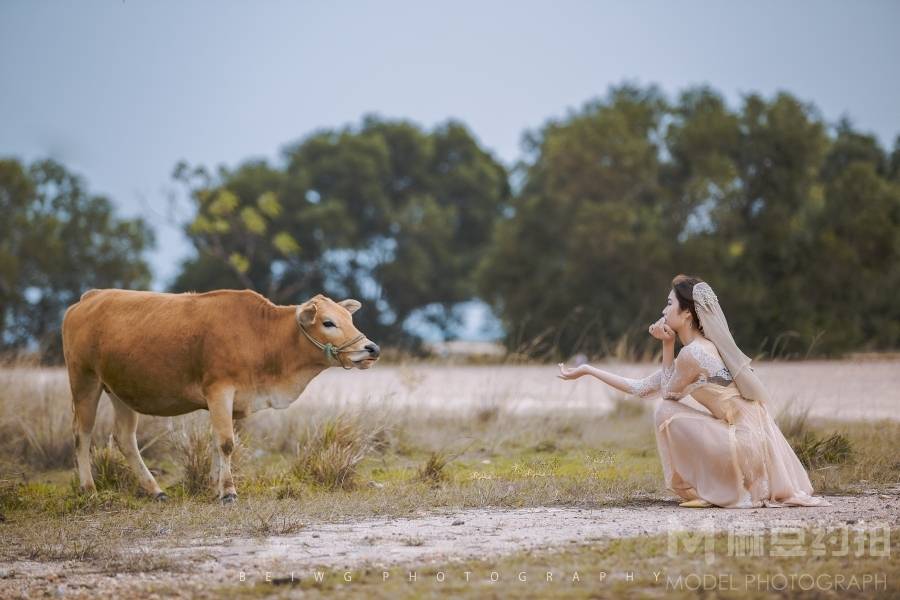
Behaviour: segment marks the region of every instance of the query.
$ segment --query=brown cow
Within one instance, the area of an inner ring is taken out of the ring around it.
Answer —
[[[140,457],[135,435],[139,413],[163,416],[180,415],[204,408],[209,411],[216,442],[212,469],[220,500],[229,504],[237,498],[229,464],[234,447],[233,419],[241,419],[262,408],[285,408],[294,401],[316,375],[330,366],[365,369],[373,366],[380,354],[379,347],[354,328],[351,315],[362,305],[351,299],[335,302],[321,294],[297,306],[278,306],[251,290],[175,294],[108,289],[88,291],[66,311],[62,326],[63,348],[73,397],[76,462],[82,490],[94,490],[90,461],[90,441],[101,391],[107,391],[115,412],[114,439],[144,488],[152,496],[163,501],[166,497]]]

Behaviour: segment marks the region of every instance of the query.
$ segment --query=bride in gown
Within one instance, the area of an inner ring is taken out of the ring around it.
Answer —
[[[663,342],[662,368],[642,379],[626,378],[586,365],[570,370],[560,363],[560,378],[570,380],[589,374],[622,391],[644,397],[659,395],[663,398],[655,411],[656,437],[667,489],[685,500],[680,506],[742,508],[793,506],[829,506],[823,498],[815,496],[807,473],[769,412],[767,391],[750,365],[750,359],[737,348],[715,294],[708,284],[697,278],[680,275],[675,278],[660,320],[650,326],[650,333]],[[680,402],[688,394],[710,412],[700,411]],[[684,346],[675,359],[673,346],[677,335]]]

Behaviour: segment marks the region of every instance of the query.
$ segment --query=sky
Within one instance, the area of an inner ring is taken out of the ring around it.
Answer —
[[[671,96],[692,85],[709,84],[736,107],[745,93],[757,92],[769,96],[783,89],[816,104],[829,122],[848,115],[857,128],[873,133],[889,148],[900,131],[900,1],[704,2],[496,1],[228,2],[110,0],[70,2],[2,0],[0,8],[0,155],[32,160],[51,156],[85,178],[92,192],[109,196],[124,215],[143,215],[158,232],[158,247],[150,257],[157,289],[164,289],[191,248],[166,210],[167,198],[182,191],[170,178],[174,165],[183,158],[193,165],[234,165],[251,158],[279,159],[281,148],[317,130],[359,123],[366,113],[409,119],[429,128],[450,118],[464,121],[484,146],[509,165],[519,157],[521,134],[605,94],[610,86],[627,82],[658,85]]]

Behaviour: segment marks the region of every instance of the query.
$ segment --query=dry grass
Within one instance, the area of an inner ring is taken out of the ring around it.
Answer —
[[[816,469],[847,462],[853,454],[851,442],[844,434],[836,432],[824,435],[813,430],[810,418],[809,405],[781,411],[777,416],[776,421],[804,466],[808,469]]]
[[[503,410],[486,423],[475,410],[454,415],[426,413],[398,415],[383,411],[336,410],[326,408],[287,420],[280,415],[263,414],[246,425],[252,445],[246,446],[238,505],[227,511],[203,495],[209,443],[205,418],[176,431],[159,457],[146,460],[173,499],[164,506],[112,486],[91,494],[80,494],[72,486],[72,470],[35,472],[0,486],[0,510],[9,516],[3,535],[19,542],[6,548],[9,557],[20,556],[22,549],[42,559],[84,556],[107,560],[118,546],[136,538],[157,538],[161,527],[181,538],[201,538],[212,535],[277,535],[298,529],[307,521],[410,514],[427,508],[512,507],[570,504],[624,503],[635,495],[660,494],[661,476],[647,413],[624,422],[562,414],[549,417],[515,414]],[[103,536],[72,526],[72,518],[102,524]],[[40,532],[61,530],[65,540],[48,547]],[[101,449],[110,466],[119,455],[110,448]],[[120,472],[103,467],[113,481]],[[195,482],[196,497],[186,488],[189,481]],[[293,441],[294,452],[278,452]]]
[[[593,434],[591,426],[603,420],[605,410],[612,419],[638,419],[647,412],[650,402],[625,397],[598,382],[584,381],[565,383],[555,380],[553,367],[439,368],[427,365],[407,366],[349,374],[327,372],[315,380],[303,398],[287,411],[265,411],[250,418],[245,431],[254,438],[254,449],[268,453],[295,454],[298,442],[306,440],[310,427],[347,411],[363,414],[381,427],[370,441],[375,453],[393,452],[414,458],[416,451],[454,450],[476,438],[487,454],[497,451],[512,440],[530,437],[529,448],[548,442],[565,451],[566,445],[599,444],[605,440],[614,445],[631,435],[618,428],[600,427]],[[42,369],[27,367],[0,369],[0,462],[36,472],[70,468],[74,464],[71,425],[71,403],[65,371],[60,369]],[[792,411],[798,427],[807,419],[828,417],[839,398],[840,406],[872,404],[874,416],[897,410],[888,397],[896,397],[896,371],[889,362],[865,363],[845,362],[840,368],[818,363],[762,365],[775,397],[785,397],[781,381],[788,382],[807,411]],[[182,454],[172,446],[185,422],[192,423],[193,416],[173,418],[141,417],[137,436],[144,457],[161,465]],[[104,443],[111,431],[112,411],[105,397],[101,399],[93,443]],[[609,365],[613,371],[635,376],[648,373],[651,366]],[[794,425],[782,423],[788,439],[799,439],[792,433]],[[860,399],[857,382],[866,381],[867,396]],[[832,399],[820,399],[829,388],[835,388]],[[506,426],[513,417],[518,425],[514,430]],[[794,406],[799,402],[787,401],[775,405]],[[166,468],[181,469],[178,464],[167,464]],[[196,416],[205,424],[205,412]]]
[[[179,483],[182,493],[188,496],[197,496],[209,494],[212,488],[210,479],[212,455],[211,433],[208,425],[204,427],[201,423],[195,421],[183,426],[173,437],[171,442],[173,454],[181,469],[181,477]]]
[[[793,447],[803,465],[808,469],[813,468],[819,468],[844,463],[849,460],[852,455],[852,445],[846,436],[840,433],[832,433],[825,438],[809,431],[804,437],[799,440]]]
[[[776,417],[776,422],[801,461],[808,470],[814,489],[824,492],[852,492],[868,486],[888,485],[900,481],[900,463],[889,449],[900,440],[900,423],[893,421],[877,421],[843,422],[811,418],[809,405],[800,405],[780,411]]]
[[[0,388],[2,395],[0,399],[0,455],[38,470],[65,468],[74,465],[73,443],[70,402],[62,402],[68,395],[67,380],[50,371],[35,369],[17,369],[13,370],[0,370]]]
[[[400,472],[430,483],[443,482],[469,465],[505,457],[527,458],[531,454],[576,454],[583,451],[610,449],[641,454],[651,463],[656,457],[649,402],[614,395],[609,413],[566,410],[527,412],[519,410],[520,391],[498,374],[479,393],[478,399],[455,410],[412,410],[401,414],[392,395],[370,395],[363,403],[337,392],[326,402],[306,403],[302,400],[286,411],[265,411],[249,418],[232,462],[236,473],[245,453],[250,465],[237,483],[258,486],[265,480],[285,498],[299,498],[306,483],[330,490],[352,489],[365,479],[378,480],[383,472],[395,480]],[[0,370],[0,474],[52,472],[72,468],[71,408],[65,373],[58,370]],[[896,460],[883,454],[897,437],[896,423],[853,423],[851,433],[843,423],[831,423],[812,417],[808,407],[779,414],[779,426],[810,469],[814,483],[829,490],[850,489],[860,481],[878,484],[896,480]],[[187,496],[203,495],[209,489],[210,441],[205,412],[174,419],[141,417],[139,435],[149,467],[162,475],[162,485],[175,483]],[[419,393],[428,383],[420,371],[405,367],[399,370],[400,388],[411,394]],[[99,447],[109,438],[112,410],[102,398],[94,442]],[[568,393],[574,388],[562,386],[559,393]],[[112,467],[109,459],[97,467]],[[119,454],[109,449],[107,459]],[[280,472],[268,473],[277,466]]]
[[[116,447],[112,439],[109,439],[105,445],[91,447],[91,465],[97,491],[104,491],[109,490],[126,493],[136,493],[139,487],[136,476],[127,463],[126,459]]]
[[[307,433],[305,442],[298,443],[296,458],[291,472],[300,480],[311,482],[330,490],[352,490],[357,486],[359,464],[376,446],[376,442],[383,444],[378,434],[378,429],[372,430],[366,427],[362,417],[340,414],[335,417],[320,423]]]
[[[443,452],[431,452],[424,464],[418,469],[417,478],[421,481],[434,484],[440,483],[448,479],[448,475],[445,469],[452,458]]]
[[[72,418],[71,397],[66,374],[63,369],[45,369],[27,365],[14,368],[0,368],[0,462],[9,462],[38,471],[72,468],[74,464],[74,441],[72,431]],[[161,443],[169,434],[171,419],[141,416],[138,434],[138,443],[144,458],[163,456],[166,452]],[[92,442],[97,446],[106,443],[112,433],[113,413],[108,401],[101,396]]]

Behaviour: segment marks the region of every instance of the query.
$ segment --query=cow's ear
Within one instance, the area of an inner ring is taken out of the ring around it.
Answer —
[[[299,324],[305,327],[308,327],[314,324],[317,316],[317,307],[315,303],[311,302],[307,302],[298,306],[296,310],[296,318]]]
[[[354,299],[347,299],[337,303],[341,306],[345,308],[348,312],[352,314],[361,308],[361,303]]]

